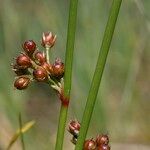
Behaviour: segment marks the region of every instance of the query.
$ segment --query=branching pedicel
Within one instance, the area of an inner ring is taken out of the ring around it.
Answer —
[[[16,60],[15,64],[11,65],[13,66],[13,71],[16,73],[17,77],[15,80],[14,85],[15,88],[19,90],[22,90],[27,88],[31,82],[35,81],[48,83],[51,87],[57,91],[62,104],[66,105],[68,104],[65,100],[63,94],[63,82],[64,68],[64,64],[61,60],[60,58],[56,58],[55,62],[53,63],[50,62],[49,57],[49,50],[54,46],[56,39],[56,35],[54,35],[50,32],[46,32],[48,33],[43,33],[41,45],[45,48],[45,52],[43,51],[39,51],[36,44],[33,40],[29,40],[27,41],[22,45],[24,52],[20,52],[22,53],[16,58]]]

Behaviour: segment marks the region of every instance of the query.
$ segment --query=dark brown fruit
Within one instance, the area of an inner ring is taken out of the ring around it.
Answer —
[[[36,80],[40,82],[43,82],[47,80],[48,79],[48,75],[46,70],[44,68],[40,67],[38,68],[37,69],[33,71],[33,75],[35,79]]]
[[[71,122],[70,120],[69,127],[68,131],[77,138],[76,136],[78,136],[80,128],[80,123],[76,120],[72,120]]]
[[[16,79],[14,83],[14,87],[18,89],[18,90],[22,90],[27,88],[30,82],[30,79],[27,77],[20,77]]]
[[[22,54],[18,56],[16,60],[17,65],[21,68],[24,69],[28,68],[32,66],[30,58],[26,55],[24,54]]]
[[[29,41],[25,41],[22,47],[23,47],[23,48],[26,53],[26,54],[31,55],[33,54],[36,49],[36,43],[32,40],[27,40]]]
[[[50,74],[53,72],[52,67],[52,65],[47,63],[48,62],[44,62],[41,66],[42,67]]]
[[[13,70],[16,74],[17,75],[19,76],[24,75],[30,74],[31,73],[27,70],[29,69],[24,69],[20,68],[16,63],[14,66],[13,64]]]
[[[98,135],[96,139],[96,142],[98,146],[101,145],[108,145],[109,141],[109,137],[106,135]]]
[[[96,142],[92,139],[88,140],[85,141],[83,150],[96,150]]]
[[[44,64],[42,63],[46,62],[46,58],[43,52],[38,51],[37,52],[36,51],[34,55],[36,62],[37,60],[40,64]]]
[[[58,78],[59,78],[63,77],[64,73],[64,63],[60,60],[62,59],[57,58],[55,61],[55,62],[52,66],[52,71],[53,69],[52,76]]]

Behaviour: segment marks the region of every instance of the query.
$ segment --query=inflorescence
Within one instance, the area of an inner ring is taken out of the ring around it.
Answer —
[[[59,96],[63,97],[63,84],[64,68],[64,64],[61,60],[60,58],[56,58],[54,63],[51,63],[49,60],[49,52],[50,50],[54,45],[56,41],[56,35],[54,35],[50,32],[46,32],[48,33],[43,33],[41,44],[45,49],[45,51],[40,51],[37,46],[35,42],[32,40],[26,40],[22,46],[23,50],[15,60],[15,62],[16,63],[12,64],[13,70],[17,76],[14,83],[14,87],[19,90],[22,90],[27,88],[31,82],[35,81],[40,82],[42,82],[50,84],[52,88],[56,90],[58,92]]]
[[[108,135],[104,134],[100,135],[99,135],[94,139],[95,138],[87,139],[84,143],[83,150],[110,150],[109,142],[109,138]],[[73,136],[71,140],[72,143],[75,144],[77,143],[78,135],[79,137],[80,124],[77,120],[74,120],[70,121],[70,122],[68,126],[68,130],[72,135]]]

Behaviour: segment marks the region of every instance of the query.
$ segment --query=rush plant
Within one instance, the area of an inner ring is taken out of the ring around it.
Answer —
[[[13,69],[16,75],[16,80],[15,78],[14,86],[19,90],[23,90],[27,88],[32,82],[43,82],[47,84],[56,91],[61,104],[58,127],[55,150],[62,150],[63,148],[64,135],[65,131],[67,116],[68,108],[70,99],[70,95],[72,79],[72,71],[73,57],[75,38],[76,27],[77,13],[78,0],[70,0],[70,5],[68,23],[68,29],[66,47],[65,63],[64,64],[60,58],[56,58],[55,62],[51,62],[49,55],[49,51],[55,46],[56,40],[56,36],[51,32],[43,33],[41,44],[45,50],[41,52],[38,48],[37,44],[33,40],[29,40],[25,41],[23,45],[22,44],[23,51],[16,59],[13,65]],[[108,135],[100,134],[95,138],[87,139],[86,140],[86,136],[94,107],[97,96],[98,91],[102,77],[108,54],[114,31],[122,0],[113,0],[109,15],[109,16],[105,31],[96,66],[90,90],[88,96],[86,105],[81,123],[77,120],[73,120],[69,123],[68,130],[72,135],[72,143],[75,144],[75,150],[110,150],[109,139]]]

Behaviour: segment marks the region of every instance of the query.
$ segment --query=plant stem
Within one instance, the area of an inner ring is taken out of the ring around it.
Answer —
[[[89,125],[93,111],[95,103],[97,97],[98,91],[102,76],[106,61],[113,35],[116,23],[120,8],[122,0],[113,0],[113,2],[111,8],[109,17],[107,23],[103,39],[99,54],[95,71],[92,82],[87,100],[86,106],[84,111],[83,118],[81,123],[81,127],[77,143],[75,149],[76,150],[81,150],[83,149],[83,145],[85,140]]]
[[[46,57],[47,63],[50,63],[49,56],[50,58],[49,54],[50,48],[48,47],[46,47]]]
[[[64,85],[64,98],[68,100],[69,102],[70,96],[71,87],[72,75],[72,70],[73,56],[74,48],[75,36],[76,26],[77,14],[77,10],[78,0],[70,0],[69,17],[68,22],[68,26],[67,41],[66,46],[65,63],[65,68]],[[62,150],[63,146],[64,135],[66,123],[67,117],[68,107],[67,105],[63,105],[63,103],[62,102],[60,112],[58,128],[57,135],[55,150]]]
[[[19,125],[20,131],[20,136],[21,140],[22,150],[25,150],[25,146],[24,139],[22,131],[22,120],[21,113],[19,113],[19,119],[18,117],[19,121]]]

